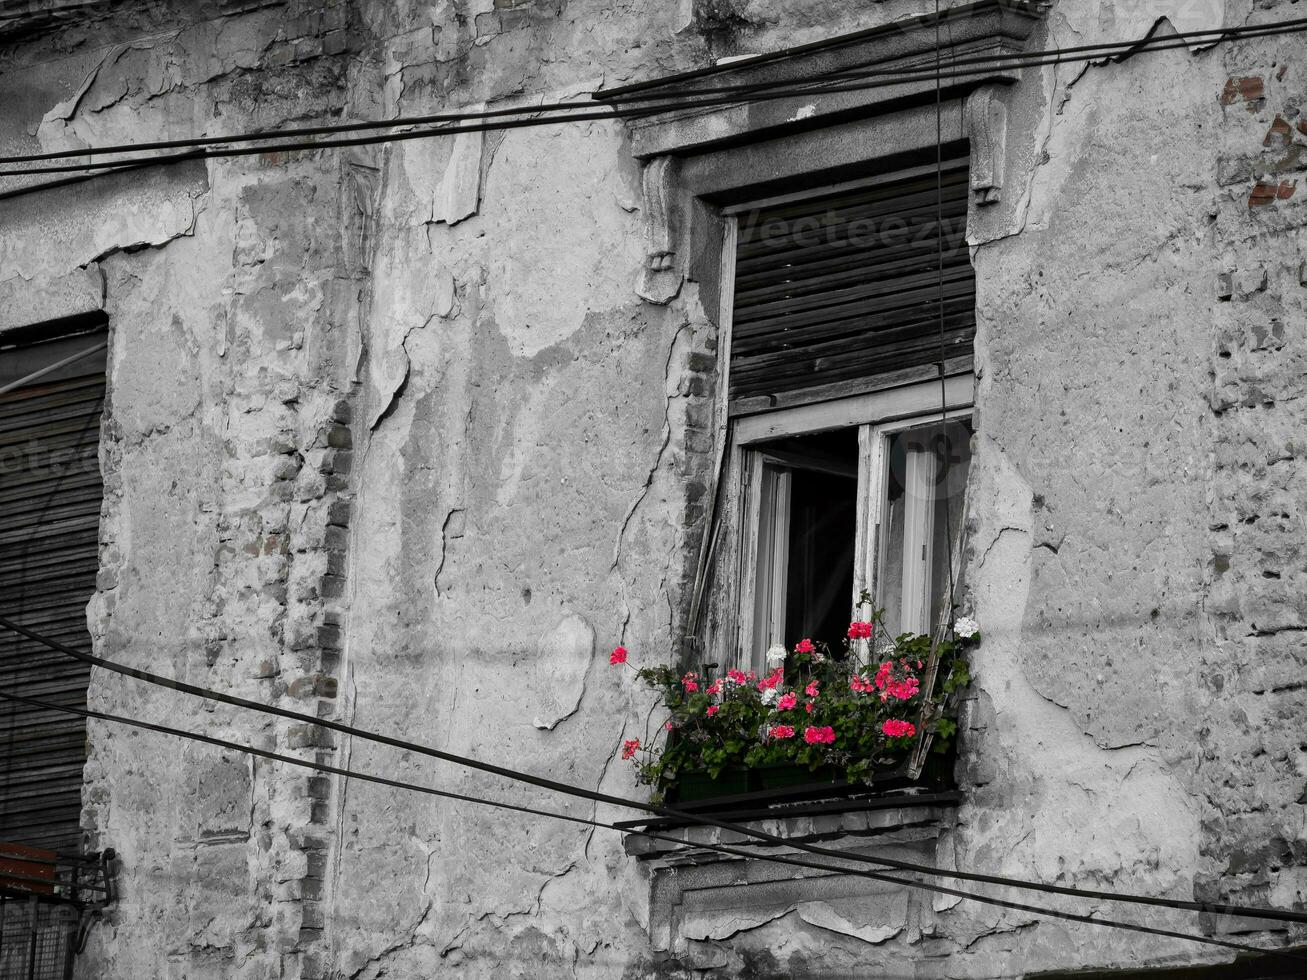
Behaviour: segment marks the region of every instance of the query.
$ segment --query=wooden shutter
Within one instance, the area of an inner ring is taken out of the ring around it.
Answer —
[[[101,351],[0,397],[0,608],[5,616],[68,645],[87,648],[86,607],[94,592],[98,566],[99,519],[103,492],[98,459],[101,414],[105,395],[105,353]],[[81,790],[86,752],[85,721],[78,717],[0,701],[0,839],[64,851],[80,851]],[[0,689],[64,705],[85,706],[90,668],[38,644],[0,629]],[[0,386],[94,346],[102,336],[86,335],[26,347],[0,350]]]
[[[736,414],[831,398],[886,386],[888,375],[932,377],[928,369],[940,361],[939,312],[941,262],[939,208],[943,213],[944,359],[971,356],[974,331],[975,282],[965,238],[968,199],[968,159],[964,156],[944,161],[942,201],[935,166],[923,166],[878,178],[874,183],[844,187],[832,193],[738,209],[730,371],[731,409]]]

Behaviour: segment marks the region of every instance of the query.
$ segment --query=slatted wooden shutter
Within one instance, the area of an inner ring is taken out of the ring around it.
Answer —
[[[56,640],[85,649],[89,645],[85,609],[94,591],[98,566],[98,529],[103,491],[98,459],[100,422],[105,394],[105,356],[103,350],[0,397],[0,607],[4,615]],[[85,723],[81,718],[0,701],[0,839],[65,851],[80,851],[81,790],[86,752]],[[64,705],[85,706],[89,667],[0,629],[0,689]],[[101,337],[83,335],[21,348],[0,349],[0,386],[95,345]]]
[[[738,210],[729,392],[733,415],[820,400],[884,386],[885,375],[916,371],[924,377],[939,360],[940,206],[943,211],[945,359],[971,355],[974,332],[975,280],[964,238],[968,203],[968,157],[962,156],[944,162],[942,201],[934,165],[917,167],[817,196],[769,202]]]

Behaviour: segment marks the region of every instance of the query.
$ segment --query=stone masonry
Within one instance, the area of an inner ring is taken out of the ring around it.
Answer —
[[[680,655],[712,476],[720,350],[713,242],[648,288],[641,170],[622,122],[603,120],[328,150],[186,161],[0,199],[0,297],[7,312],[96,304],[111,324],[100,580],[87,618],[98,654],[207,686],[622,795],[645,793],[614,754],[651,711],[645,690],[605,662],[617,642],[651,663]],[[896,824],[861,829],[918,860],[1086,887],[1307,908],[1307,441],[1307,40],[1293,35],[1026,70],[1010,91],[1003,199],[970,221],[978,309],[975,459],[967,499],[966,607],[986,631],[966,701],[959,782],[967,797],[939,835]],[[694,910],[676,943],[656,944],[649,874],[614,834],[419,796],[92,722],[82,817],[88,846],[118,849],[121,899],[91,931],[78,976],[130,980],[826,976],[1017,977],[1038,971],[1222,962],[1223,951],[926,896],[814,884],[754,915],[729,905]],[[147,3],[0,1],[0,154],[553,101],[932,12],[934,0],[432,0],[151,0]],[[398,779],[610,821],[629,813],[565,800],[403,752],[95,673],[91,706]],[[1039,49],[1302,16],[1295,0],[1056,0],[1029,45]],[[1094,912],[1264,946],[1307,943],[1307,933],[1272,923],[1102,905]],[[767,873],[712,870],[725,890]]]

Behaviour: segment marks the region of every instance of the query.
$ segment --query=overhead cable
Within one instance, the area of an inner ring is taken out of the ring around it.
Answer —
[[[396,133],[384,133],[329,140],[292,141],[252,146],[232,146],[185,140],[181,145],[197,145],[185,152],[123,158],[115,160],[0,170],[0,178],[102,171],[112,174],[126,167],[169,164],[199,160],[365,146],[475,132],[485,132],[537,127],[569,122],[639,119],[669,111],[693,110],[794,98],[804,98],[937,81],[936,72],[923,73],[832,85],[819,78],[806,81],[803,88],[777,88],[709,98],[679,98],[626,111],[613,108],[592,109],[587,104],[561,103],[565,107],[580,106],[580,110],[562,114],[539,115],[543,110],[527,106],[517,110],[489,110],[466,118],[483,120],[504,113],[520,118],[419,127]],[[1225,32],[1232,40],[1303,32],[1305,26],[1296,21],[1281,26],[1271,25]],[[1082,60],[1096,60],[1092,57],[1069,58],[1061,56],[1017,63],[1016,56],[996,62],[1011,68],[1058,64]],[[1186,41],[1170,35],[1139,50],[1137,41],[1130,50],[1156,51],[1188,46]],[[998,69],[992,65],[987,67],[952,72],[945,76],[949,82],[976,75],[987,75]],[[43,184],[15,188],[0,194],[0,199],[45,189]],[[393,128],[394,121],[384,121],[377,124]]]
[[[581,111],[593,106],[593,102],[559,101],[473,111],[435,113],[343,123],[249,131],[233,134],[149,141],[0,156],[0,165],[7,165],[155,150],[206,147],[238,143],[485,120],[500,117]],[[1307,29],[1307,17],[1249,25],[1146,36],[1130,40],[1081,45],[1002,55],[982,55],[950,60],[950,70],[943,78],[965,77],[956,68],[978,66],[984,72],[1094,60],[1178,47],[1297,32]],[[883,78],[890,84],[925,80],[920,65],[900,65],[882,68],[854,68],[825,73],[815,78],[787,78],[749,84],[697,87],[687,94],[696,97],[712,95],[731,96],[751,95],[791,85],[806,86],[780,97],[820,93],[823,82]],[[659,111],[667,111],[678,104],[661,91],[606,94],[598,90],[586,93],[590,99],[612,106],[634,105],[643,102],[662,102]],[[685,107],[692,108],[698,104],[685,99]]]
[[[155,723],[94,710],[54,704],[0,690],[0,700],[8,701],[169,735],[297,767],[435,797],[645,837],[682,846],[688,842],[674,836],[646,830],[632,832],[602,821],[444,790],[278,753],[245,744]],[[809,869],[866,878],[1038,915],[1199,943],[1244,952],[1307,963],[1307,958],[1292,951],[1270,949],[1204,936],[1009,901],[982,894],[864,869],[833,865],[780,855],[749,851],[726,845],[694,842],[691,846],[695,849]],[[859,856],[834,851],[833,855],[844,860],[854,860]]]
[[[1,616],[0,626],[79,661],[161,687],[194,696],[335,731],[367,741],[375,742],[563,794],[734,832],[768,843],[794,847],[817,855],[857,861],[917,873],[1084,898],[1307,924],[1307,912],[1218,903],[1195,902],[1133,894],[1090,890],[967,871],[943,869],[885,857],[853,856],[804,842],[794,842],[775,834],[717,819],[708,814],[691,813],[656,804],[623,798],[387,735],[360,729],[348,724],[220,692],[135,668],[83,652],[44,636]]]

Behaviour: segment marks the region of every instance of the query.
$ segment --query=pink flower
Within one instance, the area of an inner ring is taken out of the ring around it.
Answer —
[[[907,700],[919,693],[920,683],[917,677],[911,673],[906,661],[900,661],[903,676],[895,677],[895,665],[893,661],[886,661],[880,665],[874,680],[875,688],[881,692],[880,697],[883,702],[891,698],[898,700]]]
[[[622,759],[627,760],[632,758],[640,747],[640,743],[639,739],[630,739],[623,742]]]
[[[856,621],[850,624],[847,634],[848,638],[853,640],[862,639],[870,639],[873,631],[873,626],[872,622]]]
[[[744,673],[735,669],[727,671],[727,678],[733,683],[737,685],[742,685],[746,683],[748,678]]]
[[[911,723],[906,721],[895,719],[888,719],[882,725],[882,733],[889,737],[910,737],[916,734],[916,727]]]
[[[835,733],[833,727],[829,726],[821,727],[810,726],[805,729],[804,734],[805,741],[809,744],[832,744],[835,740]]]
[[[815,650],[815,646],[810,638],[803,638],[795,647],[795,653],[813,653]]]
[[[776,739],[785,739],[792,738],[795,734],[795,730],[792,726],[784,725],[776,725],[770,727],[768,731],[769,736]]]
[[[819,694],[818,682],[814,680],[809,683],[804,689],[804,693],[809,697],[816,698]]]
[[[722,682],[719,680],[715,681],[705,689],[705,693],[716,696],[721,693],[722,687]]]
[[[907,700],[919,693],[919,680],[915,677],[910,677],[902,681],[891,682],[886,687],[881,696],[882,701],[891,698],[898,700]]]
[[[784,675],[784,667],[777,667],[772,673],[758,683],[757,687],[759,691],[766,691],[777,687],[782,683]]]
[[[805,709],[808,713],[812,713],[814,709],[814,704],[810,701],[805,703]]]
[[[610,665],[626,664],[629,652],[624,647],[620,645],[614,648],[610,656]]]
[[[674,725],[673,721],[669,719],[664,726],[667,731],[671,731],[674,729]]]
[[[707,716],[711,718],[720,710],[720,705],[710,705],[706,710]]]
[[[782,711],[787,711],[793,709],[797,704],[797,697],[792,691],[781,696],[777,704],[777,710]]]
[[[682,681],[684,688],[687,693],[693,693],[699,691],[699,686],[696,680],[697,675],[693,673],[687,673],[684,677]]]

